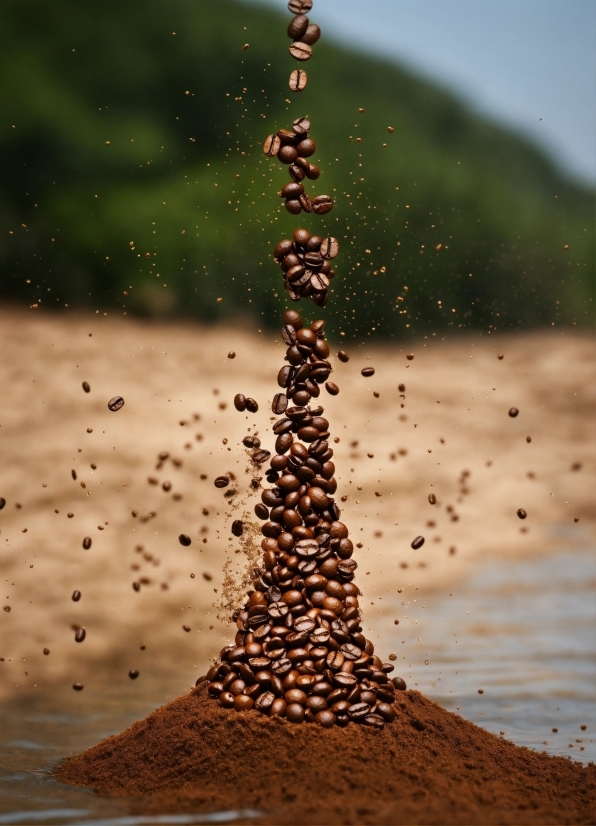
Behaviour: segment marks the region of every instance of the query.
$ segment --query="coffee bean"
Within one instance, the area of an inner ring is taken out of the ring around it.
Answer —
[[[340,361],[346,364],[349,360],[349,356],[344,350],[338,352],[337,356]]]
[[[87,550],[91,548],[92,543],[92,539],[89,537],[85,537],[83,540],[82,545],[83,549]]]
[[[235,520],[232,524],[231,530],[233,535],[237,537],[242,536],[244,527],[243,521],[239,520]]]
[[[261,447],[261,440],[256,436],[245,436],[242,440],[242,444],[246,447]]]
[[[282,146],[279,151],[277,156],[281,163],[288,165],[294,163],[298,156],[298,153],[294,146],[288,144]]]
[[[527,517],[527,512],[523,509],[521,508],[517,510],[517,516],[521,519],[526,519]]]
[[[296,135],[302,136],[307,134],[311,127],[311,122],[305,117],[299,117],[293,121],[292,125],[292,129]]]
[[[265,505],[261,503],[257,503],[255,506],[254,511],[256,515],[259,519],[266,520],[269,518],[269,510]]]
[[[76,481],[77,479],[77,474],[75,470],[73,469],[72,468],[71,473],[72,479]]]
[[[299,167],[295,164],[291,164],[288,170],[290,175],[294,181],[298,183],[304,180],[305,176],[305,172]]]
[[[110,411],[115,412],[121,409],[125,403],[123,398],[120,396],[114,396],[108,403],[108,407]]]
[[[317,145],[315,141],[311,138],[307,137],[301,137],[299,141],[296,145],[296,150],[298,154],[299,159],[298,164],[301,159],[309,157],[316,152]]]
[[[282,145],[294,145],[296,141],[297,137],[293,131],[294,130],[281,129],[277,131],[277,135],[280,139]]]
[[[246,396],[243,396],[242,393],[237,393],[234,397],[234,406],[239,413],[243,413],[246,409]]]
[[[304,61],[309,60],[312,55],[312,47],[306,43],[302,43],[299,41],[294,43],[288,48],[291,56],[300,61]]]
[[[409,360],[413,360],[414,358],[414,354],[410,353],[409,352],[406,356],[407,359]]]
[[[228,351],[228,359],[233,359],[236,357],[236,353],[234,351],[230,351],[229,353]]]
[[[228,487],[230,479],[226,476],[218,476],[214,481],[214,483],[215,487],[220,488]]]
[[[297,15],[300,14],[305,14],[311,10],[313,4],[312,0],[289,0],[288,4],[288,8],[290,12]]]
[[[361,370],[361,375],[365,377],[370,377],[374,375],[376,370],[372,367],[366,367]]]
[[[281,261],[287,255],[292,251],[292,241],[288,239],[283,239],[275,246],[273,254],[276,261]]]
[[[272,412],[277,415],[284,413],[287,407],[288,403],[287,396],[282,393],[277,393],[274,397],[272,405]]]
[[[436,496],[434,493],[430,493],[428,497],[428,500],[431,505],[437,504],[436,503],[437,501]]]
[[[336,722],[336,715],[329,709],[319,711],[315,716],[316,723],[320,725],[324,728],[331,728]]]
[[[6,503],[6,502],[5,498],[0,497],[0,510],[1,510],[5,507]]]
[[[281,717],[285,716],[286,710],[287,705],[285,700],[280,697],[275,699],[270,708],[270,712],[269,713],[271,717],[275,716],[279,716]]]
[[[348,715],[352,721],[362,721],[370,712],[370,706],[365,703],[355,703],[348,708]]]
[[[85,380],[82,384],[82,389],[83,387],[84,392],[89,393],[91,388],[90,387],[89,383],[86,381]]]
[[[333,382],[326,382],[325,387],[328,393],[333,396],[338,395],[339,391],[339,389],[338,385]]]
[[[367,725],[381,729],[384,728],[385,722],[383,717],[378,714],[373,713],[365,716],[363,722]]]
[[[308,78],[307,79],[307,74],[304,70],[300,69],[296,69],[291,72],[289,80],[289,86],[292,91],[302,91],[306,87]]]
[[[517,417],[519,413],[519,411],[517,408],[513,407],[509,409],[509,416],[513,418]]]
[[[311,213],[313,210],[312,202],[310,198],[307,194],[303,194],[299,196],[299,202],[301,206],[302,210],[303,210],[307,213]]]
[[[403,384],[399,384],[398,389],[401,393],[405,392],[406,388],[405,384],[401,383]]]
[[[320,252],[323,258],[328,260],[332,259],[336,257],[339,251],[339,243],[337,239],[333,237],[326,237],[322,242],[320,248]]]
[[[84,688],[83,684],[76,682],[78,683],[74,683],[72,687],[75,691],[82,691]]]
[[[303,43],[306,43],[312,46],[318,41],[321,35],[321,31],[319,26],[315,24],[309,24],[304,34],[300,38]]]
[[[319,167],[314,164],[309,164],[307,168],[304,170],[307,178],[310,180],[317,180],[320,176],[321,172]]]
[[[133,680],[137,679],[139,675],[139,671],[135,669],[131,669],[128,673],[129,679]]]
[[[78,602],[81,598],[81,592],[77,590],[76,590],[72,592],[72,597],[71,597],[73,601]]]
[[[290,38],[294,40],[298,40],[301,39],[302,35],[306,33],[309,23],[308,17],[302,14],[299,14],[292,19],[288,26],[287,33]]]
[[[291,199],[286,201],[284,205],[286,209],[290,214],[294,215],[301,214],[303,207],[300,199]]]
[[[281,141],[278,135],[272,134],[267,137],[264,142],[263,146],[263,150],[264,154],[272,157],[277,155],[281,146]]]
[[[247,396],[246,401],[246,409],[251,413],[256,413],[258,410],[258,406],[257,402],[253,399]]]
[[[78,628],[75,633],[75,641],[78,643],[83,642],[86,636],[86,632],[84,628]]]
[[[287,184],[283,187],[280,194],[282,198],[288,199],[299,198],[304,192],[304,186],[300,183],[294,181]]]
[[[425,542],[425,538],[421,536],[417,536],[411,543],[411,547],[416,550],[423,546]]]
[[[333,200],[330,196],[326,195],[318,195],[313,200],[313,210],[317,215],[327,214],[333,207]]]
[[[230,691],[225,691],[220,694],[219,699],[220,704],[225,708],[230,709],[234,707],[234,696]]]
[[[265,713],[269,712],[275,700],[275,696],[272,692],[268,691],[259,695],[258,699],[256,700],[255,707],[258,711]]]

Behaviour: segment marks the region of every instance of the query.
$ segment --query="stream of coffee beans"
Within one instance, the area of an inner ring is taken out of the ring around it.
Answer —
[[[334,498],[337,488],[330,437],[330,425],[318,401],[322,384],[332,397],[341,391],[329,378],[332,371],[329,345],[325,339],[325,320],[319,319],[307,325],[298,311],[285,310],[281,335],[288,348],[276,381],[281,389],[273,399],[275,455],[244,439],[254,464],[270,463],[265,476],[270,487],[263,490],[254,514],[262,521],[263,568],[255,571],[253,586],[242,609],[234,613],[237,630],[234,644],[224,647],[214,665],[196,683],[208,681],[208,694],[225,708],[241,711],[255,709],[270,716],[282,716],[292,723],[315,722],[324,727],[345,726],[352,722],[380,728],[396,718],[395,693],[407,689],[403,678],[387,676],[395,669],[392,663],[383,663],[362,631],[353,543]],[[309,296],[320,308],[328,303],[330,281],[335,275],[329,262],[339,254],[337,238],[318,236],[299,226],[290,239],[281,239],[274,249],[274,259],[282,268],[286,292],[293,302]],[[312,213],[323,216],[333,208],[332,197],[306,194],[303,180],[317,180],[322,171],[308,160],[316,151],[316,143],[310,136],[311,124],[307,117],[299,117],[287,128],[265,138],[263,152],[288,166],[291,179],[280,192],[289,214]],[[312,8],[312,0],[290,0],[288,7],[295,15],[288,28],[291,55],[300,62],[309,58],[321,32],[304,14]],[[257,409],[257,404],[238,393],[233,402],[238,411]],[[298,91],[306,84],[306,73],[292,72],[289,87]],[[236,519],[231,530],[236,537],[242,535],[243,523]],[[215,479],[217,488],[228,484],[227,476]],[[411,547],[421,547],[425,538],[417,536]],[[366,367],[361,373],[371,376],[375,369]],[[342,350],[340,361],[349,360]]]

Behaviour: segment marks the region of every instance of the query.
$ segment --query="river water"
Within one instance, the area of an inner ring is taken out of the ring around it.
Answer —
[[[594,649],[596,622],[596,556],[591,548],[550,554],[540,558],[480,562],[473,574],[449,593],[438,591],[402,606],[399,596],[383,609],[405,617],[397,628],[379,637],[382,650],[391,649],[397,656],[398,673],[406,675],[409,686],[420,690],[438,703],[485,728],[523,746],[587,763],[596,759],[596,659]],[[120,731],[179,693],[179,678],[170,684],[165,680],[140,696],[116,687],[88,695],[79,713],[64,713],[50,691],[26,701],[8,702],[0,713],[0,824],[92,824],[96,826],[134,826],[142,824],[224,823],[258,814],[250,812],[219,812],[208,815],[169,815],[147,818],[129,815],[126,799],[113,800],[56,783],[48,772],[65,755],[77,753],[109,735]],[[424,656],[408,664],[399,649],[403,639],[411,643],[413,635]]]

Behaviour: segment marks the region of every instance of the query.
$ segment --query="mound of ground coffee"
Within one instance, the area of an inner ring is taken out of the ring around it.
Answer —
[[[414,691],[399,692],[396,719],[380,730],[350,722],[345,728],[298,725],[251,710],[233,714],[207,698],[206,683],[80,755],[66,761],[55,769],[57,780],[120,796],[132,796],[131,809],[136,813],[201,812],[240,810],[262,812],[254,823],[321,824],[348,823],[371,824],[556,824],[593,823],[596,803],[596,768],[533,752],[504,741],[449,712]]]

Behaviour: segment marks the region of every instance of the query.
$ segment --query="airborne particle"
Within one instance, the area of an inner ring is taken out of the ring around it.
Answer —
[[[86,381],[85,380],[82,384],[82,389],[83,387],[84,392],[89,393],[91,388],[90,387],[89,383]]]
[[[425,538],[421,536],[417,536],[412,542],[411,545],[412,549],[416,550],[423,546],[425,542]]]
[[[114,396],[108,403],[108,407],[110,411],[115,412],[121,409],[125,403],[123,398],[120,396]]]
[[[191,539],[188,535],[184,534],[180,534],[178,538],[179,538],[179,540],[180,544],[186,547],[190,545],[191,543]]]
[[[128,674],[129,678],[133,680],[137,679],[139,675],[139,671],[135,669],[131,669]]]
[[[508,415],[513,418],[518,417],[519,411],[517,408],[513,407],[509,409]]]

